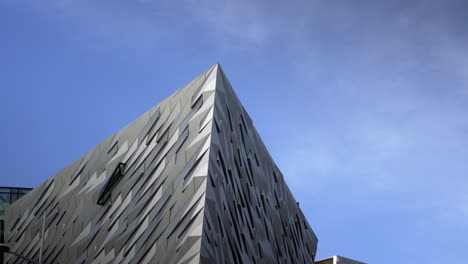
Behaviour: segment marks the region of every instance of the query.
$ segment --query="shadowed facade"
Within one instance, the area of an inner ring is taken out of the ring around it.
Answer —
[[[6,209],[6,242],[13,251],[37,260],[47,263],[313,263],[317,244],[317,239],[287,187],[281,174],[268,153],[253,125],[218,64],[207,71],[109,138]],[[15,257],[7,256],[7,263],[15,263]],[[42,233],[43,219],[46,227]],[[43,238],[42,255],[40,245]]]

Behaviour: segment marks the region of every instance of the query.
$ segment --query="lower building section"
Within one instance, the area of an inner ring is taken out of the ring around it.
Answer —
[[[361,262],[347,258],[340,256],[334,256],[332,257],[327,258],[314,262],[317,264],[365,264],[367,263]]]
[[[4,243],[5,241],[5,223],[4,219],[5,209],[9,206],[14,202],[19,199],[27,193],[33,189],[29,188],[7,187],[0,187],[0,243]],[[4,255],[0,251],[0,264],[3,263]]]

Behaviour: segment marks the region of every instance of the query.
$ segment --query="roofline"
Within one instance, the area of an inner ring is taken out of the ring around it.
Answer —
[[[0,188],[4,188],[15,189],[26,189],[31,190],[35,188],[27,187],[19,187],[5,186],[0,186]]]

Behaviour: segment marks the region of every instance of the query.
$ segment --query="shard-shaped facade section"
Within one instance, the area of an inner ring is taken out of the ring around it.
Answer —
[[[203,224],[207,173],[208,168],[212,113],[214,101],[215,66],[109,138],[12,205],[6,212],[6,242],[14,253],[40,260],[40,243],[44,237],[41,263],[179,263],[198,262]],[[17,257],[7,254],[7,263],[15,263]],[[45,216],[45,232],[42,237],[42,224]],[[108,195],[108,199],[99,199]]]
[[[281,173],[271,158],[250,119],[221,69],[218,69],[217,76],[213,129],[211,141],[206,198],[204,230],[201,256],[203,263],[313,263],[313,259],[316,252],[317,239],[286,184]]]
[[[313,263],[317,243],[317,239],[291,194],[280,172],[272,160],[250,120],[219,66],[215,65],[203,74],[96,147],[9,207],[6,213],[6,242],[13,252],[47,263]],[[6,263],[15,263],[15,256],[9,255]]]

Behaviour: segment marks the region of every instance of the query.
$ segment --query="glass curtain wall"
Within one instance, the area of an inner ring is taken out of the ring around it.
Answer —
[[[4,235],[5,229],[4,216],[5,208],[23,196],[31,190],[33,189],[29,188],[20,188],[4,187],[0,187],[0,243],[4,243]],[[0,253],[0,263],[3,263],[3,253]]]

